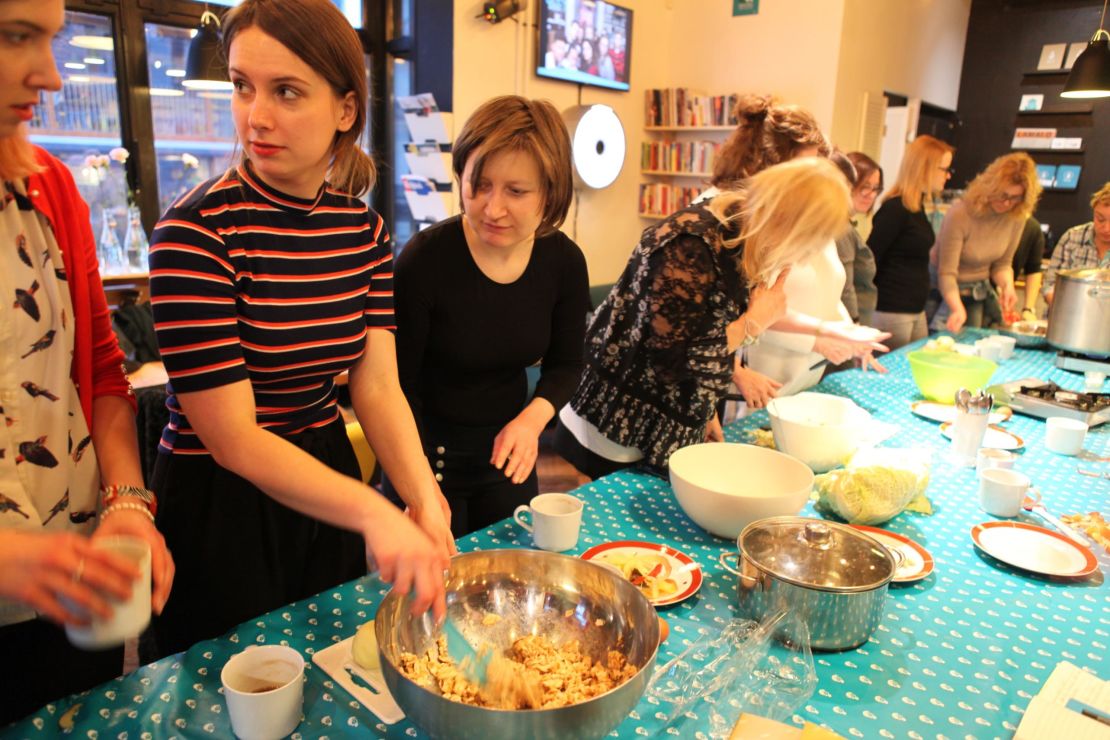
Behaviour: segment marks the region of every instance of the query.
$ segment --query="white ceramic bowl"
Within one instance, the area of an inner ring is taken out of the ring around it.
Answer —
[[[814,474],[805,464],[783,453],[752,445],[729,443],[702,443],[679,449],[669,459],[670,483],[680,507],[695,523],[716,536],[733,539],[751,522],[770,516],[795,515],[804,507],[813,489]]]
[[[825,472],[841,465],[858,449],[870,430],[871,415],[848,398],[820,393],[804,392],[795,395],[773,399],[767,406],[776,447],[780,451],[800,460],[817,473]]]

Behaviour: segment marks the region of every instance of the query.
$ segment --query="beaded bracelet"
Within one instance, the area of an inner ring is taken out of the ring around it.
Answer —
[[[146,506],[140,503],[125,501],[117,501],[102,510],[100,516],[102,521],[109,515],[118,511],[131,510],[140,512],[146,515],[150,520],[153,525],[154,521],[154,516]]]
[[[109,485],[101,487],[101,507],[105,509],[113,505],[122,497],[133,497],[141,500],[153,516],[157,511],[157,499],[154,493],[148,489],[130,485]]]

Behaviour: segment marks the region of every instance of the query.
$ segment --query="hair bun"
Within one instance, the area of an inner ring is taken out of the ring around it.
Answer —
[[[741,97],[737,103],[735,111],[735,115],[738,120],[745,120],[752,123],[760,122],[766,119],[774,103],[774,98],[769,95],[757,95],[749,94]]]

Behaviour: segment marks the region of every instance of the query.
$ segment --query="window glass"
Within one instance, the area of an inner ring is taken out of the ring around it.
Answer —
[[[163,212],[177,199],[198,184],[225,171],[232,164],[235,151],[235,136],[230,109],[231,92],[191,90],[181,86],[189,44],[193,34],[191,29],[148,23],[145,27],[155,150],[157,162],[159,211]]]
[[[53,52],[64,84],[59,92],[43,92],[29,127],[30,140],[56,156],[70,168],[82,196],[90,207],[94,235],[102,234],[105,213],[116,226],[117,236],[121,243],[125,237],[128,192],[124,166],[120,162],[109,159],[109,153],[121,146],[121,129],[111,20],[107,17],[70,11],[66,15],[66,24],[53,43]]]
[[[363,0],[332,0],[335,5],[342,11],[352,25],[357,28],[361,28],[363,24]],[[228,7],[233,7],[239,4],[241,0],[204,0],[206,5],[216,5]]]

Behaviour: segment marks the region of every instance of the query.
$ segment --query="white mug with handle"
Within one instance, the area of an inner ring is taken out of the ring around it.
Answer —
[[[576,546],[582,519],[583,502],[575,497],[562,493],[544,493],[533,498],[528,505],[518,506],[514,512],[513,518],[522,527],[532,533],[533,542],[538,548],[555,552],[570,550]],[[532,521],[531,525],[522,518],[524,514],[530,514]]]

